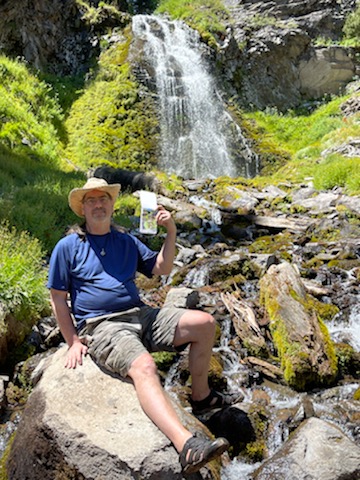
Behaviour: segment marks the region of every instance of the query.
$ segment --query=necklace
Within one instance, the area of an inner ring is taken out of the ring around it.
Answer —
[[[98,250],[100,250],[99,253],[102,257],[106,256],[106,251],[108,240],[110,236],[110,233],[107,233],[107,234],[100,236],[91,235],[92,242],[94,243]],[[96,237],[99,239],[103,240],[104,236],[105,238],[105,240],[102,246],[98,244],[95,240],[95,236]]]

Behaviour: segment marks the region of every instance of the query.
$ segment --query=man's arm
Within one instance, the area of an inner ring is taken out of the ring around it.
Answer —
[[[158,275],[169,275],[172,269],[175,253],[176,231],[176,226],[174,221],[172,218],[170,213],[161,206],[158,206],[159,212],[158,210],[156,217],[157,224],[165,227],[167,231],[167,235],[160,251],[157,257],[157,259],[152,271],[153,274]]]
[[[68,353],[65,365],[68,368],[76,368],[77,364],[82,365],[82,358],[87,352],[87,346],[83,344],[77,334],[71,315],[67,300],[67,292],[50,288],[50,296],[51,304],[62,334],[69,347]]]

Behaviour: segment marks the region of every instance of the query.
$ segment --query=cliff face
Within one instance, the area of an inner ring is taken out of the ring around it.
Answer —
[[[74,75],[85,72],[89,67],[91,60],[99,56],[99,39],[105,28],[123,24],[128,14],[115,14],[115,10],[108,9],[98,9],[95,2],[88,3],[94,3],[93,12],[97,17],[96,29],[93,25],[89,16],[90,9],[86,9],[85,5],[80,7],[76,0],[54,0],[50,2],[43,0],[21,0],[14,2],[10,0],[0,1],[0,44],[4,53],[13,57],[22,57],[31,65],[40,70],[44,70],[59,75]]]
[[[16,2],[6,1],[0,7],[0,42],[3,46],[6,54],[22,57],[33,66],[41,70],[45,69],[56,74],[75,74],[84,70],[92,55],[93,49],[91,34],[89,29],[81,19],[81,14],[74,0],[56,0],[49,2],[42,0],[20,0]]]
[[[319,98],[327,94],[338,94],[357,72],[357,67],[352,50],[338,46],[321,46],[321,38],[323,43],[341,40],[342,30],[346,17],[355,7],[355,1],[341,1],[329,0],[317,1],[309,0],[300,2],[296,0],[284,1],[224,0],[225,4],[231,12],[233,25],[227,44],[220,53],[219,59],[223,66],[224,75],[245,106],[252,105],[256,108],[262,109],[269,106],[284,110],[297,106],[302,100]]]
[[[318,38],[334,41],[341,39],[345,18],[356,6],[356,0],[287,1],[283,0],[223,0],[230,12],[231,20],[227,34],[216,55],[217,63],[220,67],[221,81],[232,95],[238,96],[244,105],[262,109],[268,106],[284,110],[296,106],[305,99],[319,98],[327,94],[337,94],[358,72],[354,52],[350,49],[337,46],[314,46]],[[74,0],[56,0],[49,2],[42,0],[21,0],[14,2],[9,0],[0,2],[0,44],[5,54],[23,57],[32,65],[41,70],[46,70],[59,75],[71,75],[85,72],[89,67],[91,60],[98,56],[100,37],[115,27],[122,27],[130,21],[125,2],[118,2],[117,8],[106,6],[99,7],[98,2],[89,2],[90,7],[81,6]]]

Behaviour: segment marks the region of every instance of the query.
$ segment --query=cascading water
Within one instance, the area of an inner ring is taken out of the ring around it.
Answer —
[[[182,22],[165,20],[158,17],[145,15],[137,15],[133,17],[133,35],[144,40],[144,53],[155,77],[161,116],[161,151],[160,168],[169,173],[174,173],[185,178],[214,178],[225,175],[233,177],[237,176],[252,177],[258,173],[258,157],[249,147],[239,128],[225,109],[201,55],[199,35]]]

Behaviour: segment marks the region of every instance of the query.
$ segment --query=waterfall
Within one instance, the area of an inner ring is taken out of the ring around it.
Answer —
[[[234,177],[242,175],[247,178],[255,176],[258,172],[258,157],[249,147],[240,129],[226,110],[205,62],[202,58],[198,33],[179,21],[171,21],[148,15],[135,15],[133,19],[133,32],[135,37],[143,40],[146,60],[151,66],[151,75],[155,76],[156,88],[159,99],[161,139],[161,149],[160,168],[169,173],[174,173],[185,178],[215,178],[224,175]]]

